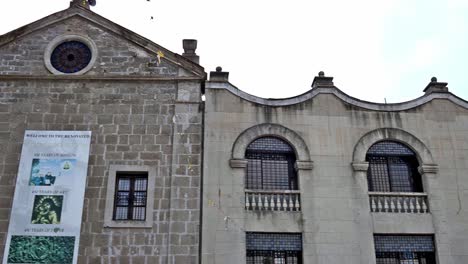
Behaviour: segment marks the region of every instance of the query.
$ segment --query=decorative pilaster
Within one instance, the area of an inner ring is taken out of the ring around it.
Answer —
[[[357,182],[360,187],[361,193],[363,196],[367,197],[368,187],[367,176],[367,172],[369,167],[369,163],[367,162],[352,162],[351,165],[354,171],[354,176]]]
[[[369,167],[369,163],[364,161],[356,161],[350,164],[353,170],[354,178],[356,182],[359,187],[356,193],[356,208],[358,211],[357,217],[360,235],[359,240],[361,251],[361,263],[375,264],[375,250],[374,250],[372,221],[369,202],[368,187],[367,176],[367,172]]]
[[[423,181],[424,190],[428,195],[428,202],[433,219],[435,233],[435,237],[437,248],[436,252],[437,252],[440,263],[448,263],[452,264],[451,254],[448,250],[450,242],[448,238],[449,236],[447,213],[445,206],[446,203],[445,198],[445,194],[438,177],[439,168],[437,164],[422,164],[418,169]]]

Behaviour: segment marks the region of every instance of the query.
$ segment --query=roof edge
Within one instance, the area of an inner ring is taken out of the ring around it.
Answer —
[[[351,96],[345,93],[336,87],[315,87],[308,91],[300,95],[288,98],[270,99],[259,97],[245,92],[228,82],[218,82],[208,81],[205,85],[205,89],[224,89],[237,96],[247,101],[258,104],[267,106],[278,107],[288,106],[302,103],[315,97],[320,94],[332,94],[344,102],[360,108],[378,111],[386,111],[390,112],[395,111],[403,111],[415,108],[427,103],[435,99],[446,99],[459,106],[468,109],[468,102],[461,98],[449,92],[443,93],[429,93],[415,99],[409,101],[397,103],[392,103],[388,104],[365,101]]]
[[[56,12],[37,20],[1,35],[0,36],[0,47],[12,42],[17,39],[25,36],[29,34],[42,28],[55,23],[60,20],[68,18],[70,16],[66,16],[67,12],[70,8]]]
[[[23,37],[36,31],[74,16],[79,16],[89,21],[105,28],[111,32],[145,49],[151,53],[155,53],[159,50],[166,54],[163,58],[184,68],[199,76],[204,77],[206,76],[204,67],[176,53],[171,51],[140,35],[86,8],[72,4],[69,8],[62,10],[11,31],[0,36],[0,47],[12,42],[19,38]]]

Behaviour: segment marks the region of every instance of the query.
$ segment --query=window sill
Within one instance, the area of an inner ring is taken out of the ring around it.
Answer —
[[[245,189],[246,194],[247,193],[251,193],[274,194],[300,194],[300,190],[273,190],[255,189]]]
[[[144,221],[118,220],[110,220],[112,221],[107,221],[104,223],[104,227],[107,228],[152,228],[152,223],[151,223],[148,221]]]
[[[376,195],[393,196],[427,196],[427,193],[423,192],[370,192],[369,190],[368,194],[371,195]]]

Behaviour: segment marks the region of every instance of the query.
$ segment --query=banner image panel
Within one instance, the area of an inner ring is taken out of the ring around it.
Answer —
[[[54,263],[73,264],[75,237],[47,236],[11,236],[10,251],[8,257],[8,263]]]
[[[76,264],[77,260],[84,196],[88,165],[91,136],[91,131],[26,131],[23,144],[6,244],[3,264],[15,263]]]

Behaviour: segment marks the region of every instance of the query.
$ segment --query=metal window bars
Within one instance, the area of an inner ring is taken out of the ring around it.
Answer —
[[[435,257],[435,247],[432,235],[374,235],[374,239],[376,255],[376,264],[436,264]]]
[[[271,190],[297,190],[298,188],[297,176],[294,169],[295,155],[291,146],[282,140],[274,137],[262,137],[252,142],[248,147],[246,151],[246,157],[248,160],[246,180],[246,189]]]
[[[418,164],[416,154],[410,149],[401,143],[389,141],[383,141],[375,144],[368,150],[366,158],[369,163],[368,177],[369,191],[376,192],[423,192],[421,177],[417,170]]]
[[[246,235],[246,259],[248,264],[302,264],[302,234],[298,233],[262,233],[248,232]]]
[[[129,220],[144,221],[146,217],[147,189],[148,178],[147,174],[118,173],[116,181],[116,189],[114,203],[114,213],[113,220]]]

